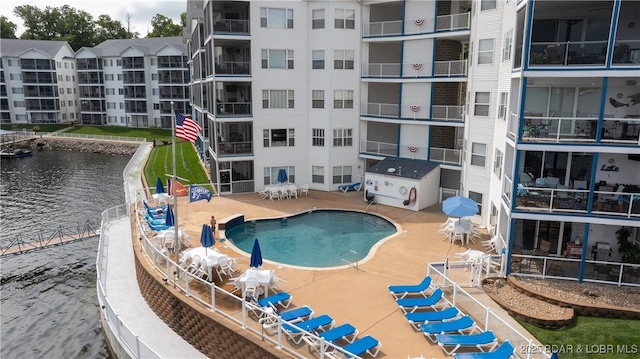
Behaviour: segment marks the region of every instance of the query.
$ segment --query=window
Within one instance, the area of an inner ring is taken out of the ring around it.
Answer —
[[[69,62],[65,62],[64,64],[64,68],[67,69],[69,64],[67,63]]]
[[[155,110],[159,110],[160,108],[160,104],[158,103],[154,103],[153,105],[153,109]]]
[[[510,30],[505,33],[503,47],[502,62],[510,60],[511,56],[512,48],[512,37],[511,39],[512,30]]]
[[[114,79],[114,75],[112,74],[106,74],[105,77],[105,81],[113,81]]]
[[[26,105],[25,101],[14,101],[13,103],[14,107],[25,107]]]
[[[312,166],[312,183],[319,183],[323,184],[324,182],[324,167],[322,166]]]
[[[293,9],[279,8],[275,8],[261,7],[261,27],[266,28],[289,29],[293,29]]]
[[[16,59],[9,59],[8,62],[8,66],[20,66],[20,60]]]
[[[352,136],[352,129],[334,129],[333,132],[333,146],[335,147],[339,147],[352,146],[353,141]]]
[[[152,95],[158,96],[159,94],[159,88],[153,88],[152,91]]]
[[[324,147],[325,143],[324,134],[325,136],[325,130],[323,129],[312,129],[312,146],[315,146]]]
[[[490,92],[476,92],[475,97],[474,115],[481,116],[489,116],[489,112]]]
[[[71,94],[72,93],[72,89],[71,88],[67,88],[66,90],[67,94]]]
[[[71,79],[70,75],[66,75],[65,77],[66,81],[71,81]]]
[[[495,150],[494,166],[493,170],[497,177],[501,179],[502,169],[502,164],[503,154],[500,150],[496,149]]]
[[[335,50],[334,55],[334,69],[354,69],[354,50]]]
[[[106,60],[103,60],[104,67],[112,66],[113,62],[113,61],[109,59],[104,59]]]
[[[295,183],[295,166],[281,166],[277,167],[264,167],[264,184],[269,185],[273,183],[278,183],[277,179],[280,170],[283,169],[287,172],[288,178],[288,183]]]
[[[325,14],[324,9],[314,9],[316,10],[312,10],[312,29],[323,29],[325,26]]]
[[[498,110],[498,118],[504,120],[505,120],[507,108],[508,93],[506,92],[501,92],[500,95]]]
[[[312,53],[312,69],[324,69],[324,50],[313,50]]]
[[[294,108],[294,90],[263,90],[263,108]]]
[[[478,64],[492,64],[493,62],[494,43],[494,39],[480,39],[478,43],[479,48],[478,49]]]
[[[337,166],[333,167],[333,179],[332,183],[334,184],[351,183],[352,181],[352,166]]]
[[[496,9],[496,0],[481,0],[481,6],[480,10],[482,11]]]
[[[106,94],[109,95],[114,95],[115,93],[115,89],[113,88],[106,88]]]
[[[10,74],[10,80],[20,80],[22,79],[21,74]]]
[[[353,90],[334,90],[334,109],[338,109],[342,108],[344,109],[349,108],[353,108]]]
[[[158,75],[157,73],[153,73],[152,75],[151,73],[151,77],[152,81],[157,81],[158,79]]]
[[[56,61],[56,66],[57,68],[61,68],[61,63],[59,60],[57,63]]]
[[[280,50],[264,49],[261,51],[262,55],[262,68],[269,68],[290,69],[294,69],[294,54],[293,50]]]
[[[324,90],[312,90],[312,108],[324,108]]]
[[[60,101],[60,107],[65,107],[66,105],[65,101]]]
[[[118,81],[122,81],[123,79],[123,75],[121,74],[117,74],[117,79]]]
[[[115,109],[116,107],[116,106],[115,102],[107,102],[107,109]]]
[[[482,204],[483,196],[482,194],[477,192],[469,191],[469,198],[475,201],[478,205],[478,214],[481,215],[482,211]]]
[[[355,29],[355,10],[351,9],[335,9],[335,29]]]
[[[483,167],[485,166],[486,152],[486,144],[480,143],[472,142],[471,155],[471,165]]]
[[[69,106],[73,106],[74,105],[74,101],[73,100],[69,100],[67,101],[68,105]]]
[[[12,93],[15,94],[23,94],[24,92],[23,88],[21,87],[14,87],[16,88],[12,88]]]
[[[124,94],[124,90],[123,88],[119,88],[118,91],[119,95],[123,95]]]
[[[295,130],[294,129],[263,129],[263,143],[264,147],[292,147],[296,144],[294,138]]]
[[[125,103],[124,102],[120,102],[119,104],[119,108],[122,109],[126,108],[125,107]]]
[[[62,75],[58,75],[58,81],[63,81],[63,76]]]

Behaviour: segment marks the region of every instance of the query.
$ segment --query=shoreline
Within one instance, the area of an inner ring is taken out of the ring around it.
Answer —
[[[111,141],[95,139],[61,138],[40,137],[29,141],[26,147],[32,150],[51,150],[72,151],[90,153],[97,153],[114,155],[119,156],[132,156],[140,146],[140,142]]]

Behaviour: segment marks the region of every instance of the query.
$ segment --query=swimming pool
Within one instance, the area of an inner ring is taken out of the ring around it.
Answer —
[[[284,218],[256,220],[243,223],[226,231],[225,236],[237,247],[247,253],[251,253],[255,237],[259,239],[263,258],[272,261],[284,264],[306,267],[331,267],[347,264],[341,260],[340,254],[352,250],[358,254],[358,260],[365,258],[369,253],[372,247],[382,239],[396,233],[397,229],[391,222],[378,216],[360,212],[337,210],[316,210]],[[354,255],[345,255],[345,259],[352,260]]]

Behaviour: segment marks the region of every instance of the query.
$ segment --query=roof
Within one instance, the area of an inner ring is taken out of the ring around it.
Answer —
[[[85,48],[88,50],[105,57],[115,56],[114,57],[120,56],[122,52],[131,47],[140,51],[146,55],[150,55],[155,53],[165,46],[169,45],[186,54],[187,49],[183,41],[183,37],[160,37],[156,38],[121,39],[106,40],[93,48]]]
[[[0,56],[5,57],[17,57],[23,53],[32,49],[40,52],[54,58],[63,47],[70,45],[65,41],[41,40],[4,39],[0,43]]]
[[[424,177],[429,173],[438,168],[440,164],[438,163],[422,160],[398,158],[386,158],[365,171],[368,173],[373,173],[412,179],[420,179]]]

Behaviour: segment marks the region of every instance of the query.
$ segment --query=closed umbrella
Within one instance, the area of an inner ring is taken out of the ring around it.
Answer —
[[[201,245],[205,248],[205,256],[207,253],[207,248],[213,246],[215,243],[215,239],[213,235],[211,227],[207,224],[203,224],[200,240]]]
[[[250,260],[250,267],[254,267],[257,268],[261,267],[263,262],[262,257],[261,251],[257,237],[254,242]]]
[[[282,169],[279,169],[277,182],[284,183],[288,181],[288,176],[286,171],[283,167]]]
[[[157,178],[156,189],[156,194],[164,193],[164,188],[163,183],[160,177]]]
[[[171,208],[171,205],[168,205],[167,208],[165,220],[165,224],[167,227],[171,227],[175,225],[175,220],[173,212]]]
[[[460,196],[457,196],[446,199],[442,204],[442,209],[444,213],[452,217],[463,217],[475,215],[479,211],[478,206],[476,202],[466,197]]]

